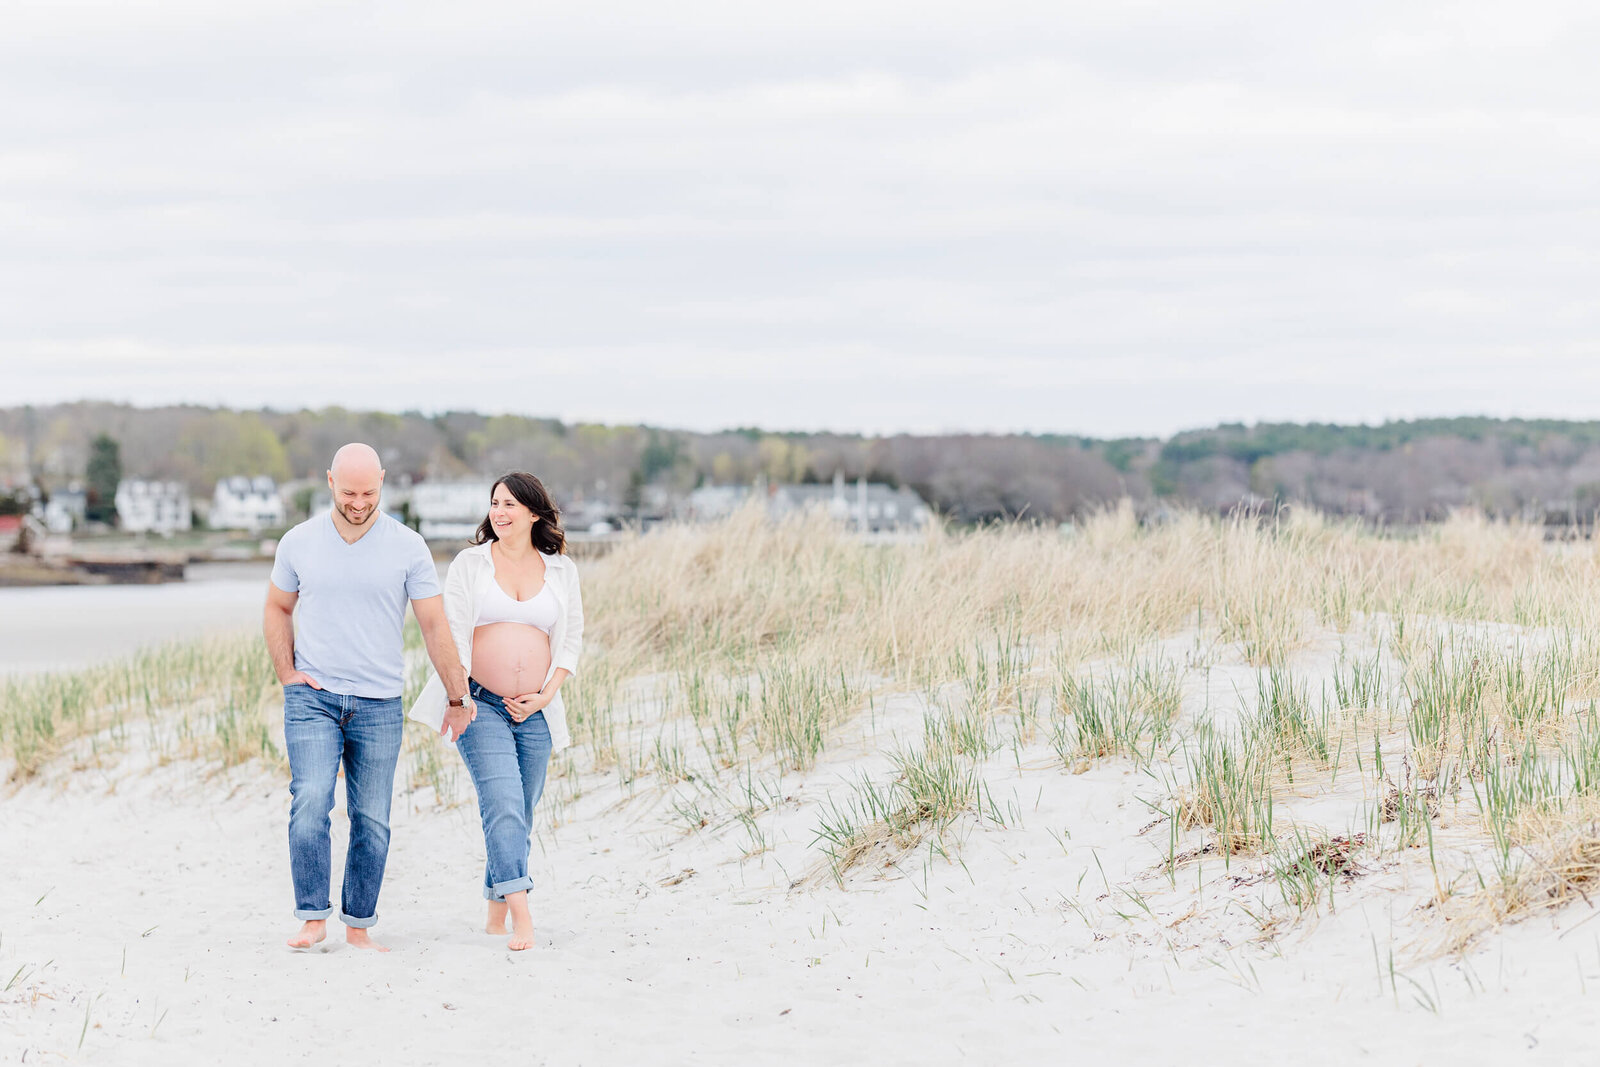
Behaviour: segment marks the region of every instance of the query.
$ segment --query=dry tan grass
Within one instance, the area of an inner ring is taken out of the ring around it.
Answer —
[[[1515,872],[1506,877],[1489,876],[1482,885],[1466,893],[1441,894],[1432,902],[1445,922],[1438,942],[1428,947],[1433,951],[1459,953],[1496,928],[1581,902],[1591,910],[1600,907],[1600,801],[1591,798],[1564,805],[1557,811],[1525,812],[1517,820],[1516,836],[1517,862]]]
[[[1184,513],[1161,525],[1140,526],[1127,505],[1087,518],[1070,537],[1051,527],[1016,525],[964,531],[936,528],[916,541],[886,545],[862,542],[825,521],[800,518],[773,525],[755,508],[709,527],[670,527],[631,540],[583,569],[590,646],[573,701],[589,712],[584,738],[612,761],[625,737],[604,720],[605,705],[619,706],[628,679],[657,672],[675,676],[691,668],[722,677],[755,676],[778,662],[816,676],[872,677],[929,689],[955,680],[962,657],[1006,634],[1023,643],[1034,666],[1124,649],[1198,623],[1237,643],[1251,663],[1277,663],[1303,639],[1311,622],[1345,626],[1359,613],[1388,612],[1404,618],[1465,618],[1600,633],[1594,589],[1600,561],[1590,546],[1546,548],[1536,528],[1490,523],[1467,515],[1411,536],[1386,536],[1302,511],[1265,519],[1220,520]],[[172,652],[138,657],[76,676],[73,683],[8,680],[0,710],[0,748],[26,772],[63,742],[103,727],[132,702],[224,691],[248,648],[231,648],[221,657]],[[1581,641],[1579,670],[1589,693],[1600,678],[1600,644]],[[851,709],[839,708],[823,726],[830,728]]]
[[[1577,633],[1600,633],[1588,590],[1600,575],[1600,558],[1590,548],[1548,548],[1537,528],[1491,523],[1469,515],[1413,534],[1387,535],[1299,510],[1274,517],[1223,520],[1182,513],[1164,524],[1141,526],[1127,505],[1092,516],[1067,535],[1052,527],[1016,525],[967,530],[936,528],[914,541],[886,545],[863,542],[822,519],[797,518],[774,525],[756,508],[716,525],[668,527],[634,539],[583,569],[590,652],[571,698],[576,730],[600,768],[626,758],[630,724],[615,721],[627,679],[645,674],[684,681],[695,672],[760,688],[776,669],[809,680],[838,677],[934,692],[967,674],[974,652],[1010,640],[1032,670],[1052,660],[1058,671],[1094,655],[1125,654],[1149,640],[1197,625],[1230,643],[1253,665],[1280,664],[1319,628],[1349,628],[1359,616],[1383,613],[1403,621],[1396,650],[1411,656],[1428,636],[1421,621],[1450,619],[1565,628]],[[737,735],[757,732],[758,697],[726,724]],[[1585,678],[1600,678],[1600,645],[1586,640],[1578,646]],[[835,701],[818,728],[831,731],[856,709]],[[737,698],[731,690],[718,697],[724,707]]]
[[[1493,524],[1467,515],[1413,536],[1387,536],[1299,511],[1274,519],[1215,520],[1186,513],[1165,524],[1141,528],[1127,506],[1093,516],[1068,537],[1053,528],[1016,525],[969,531],[935,529],[914,543],[866,544],[820,520],[769,524],[758,511],[746,511],[716,526],[667,528],[629,542],[584,570],[590,636],[601,651],[627,654],[634,670],[675,670],[686,652],[707,653],[744,664],[764,649],[823,650],[837,661],[911,679],[939,670],[977,635],[1009,628],[1036,640],[1057,637],[1085,650],[1120,647],[1204,621],[1221,625],[1225,636],[1260,648],[1256,661],[1266,663],[1301,639],[1308,616],[1335,623],[1371,611],[1593,630],[1599,609],[1589,594],[1600,573],[1600,559],[1591,548],[1546,548],[1538,528]]]
[[[1151,640],[1193,628],[1272,678],[1307,641],[1331,630],[1381,633],[1409,694],[1431,670],[1442,683],[1481,671],[1483,699],[1470,716],[1447,706],[1438,735],[1406,742],[1418,703],[1386,709],[1344,706],[1314,734],[1288,720],[1261,755],[1270,781],[1247,765],[1230,788],[1207,796],[1188,783],[1181,821],[1228,828],[1228,850],[1269,848],[1265,800],[1226,815],[1239,790],[1258,780],[1280,793],[1284,770],[1331,777],[1378,743],[1406,743],[1407,768],[1433,796],[1487,773],[1486,751],[1567,743],[1566,702],[1600,697],[1600,558],[1592,544],[1547,546],[1537,528],[1487,522],[1468,514],[1420,531],[1386,533],[1300,511],[1224,520],[1188,514],[1141,526],[1126,505],[1091,517],[1071,531],[1017,524],[969,531],[936,527],[914,540],[868,543],[818,517],[772,524],[756,509],[706,527],[668,527],[625,541],[608,556],[583,565],[588,644],[581,673],[567,693],[577,751],[551,770],[556,782],[592,770],[612,770],[628,788],[715,782],[758,763],[802,770],[814,763],[836,733],[888,690],[920,693],[931,710],[925,744],[899,763],[901,786],[939,760],[948,765],[933,786],[954,786],[993,749],[1002,720],[1029,741],[1058,720],[1029,718],[1054,700],[1084,660],[1129,663]],[[272,711],[264,651],[249,640],[226,654],[167,651],[62,680],[7,682],[0,707],[0,747],[25,775],[70,742],[138,714],[180,716],[189,751],[228,760],[271,750],[259,740]],[[1518,628],[1528,646],[1513,652],[1452,633],[1496,624]],[[413,745],[413,780],[447,793],[452,770]],[[1141,741],[1080,760],[1155,749]],[[1424,804],[1406,833],[1426,829],[1431,810]],[[1387,785],[1379,773],[1368,785],[1379,798]]]

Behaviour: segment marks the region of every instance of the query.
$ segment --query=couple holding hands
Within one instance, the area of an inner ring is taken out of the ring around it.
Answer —
[[[388,951],[369,938],[388,853],[390,800],[403,731],[403,622],[408,601],[418,621],[434,672],[409,713],[456,745],[476,788],[487,855],[483,892],[488,901],[487,932],[510,935],[509,949],[528,949],[534,943],[528,869],[533,810],[543,790],[550,755],[570,742],[559,689],[576,671],[584,627],[577,569],[567,554],[557,509],[537,477],[518,471],[496,481],[474,542],[453,559],[441,594],[433,560],[421,536],[378,509],[384,473],[377,452],[361,443],[340,448],[328,473],[333,508],[289,530],[278,545],[263,619],[266,642],[284,691],[285,742],[291,769],[290,860],[300,930],[287,944],[305,949],[325,939],[330,904],[330,818],[339,768],[344,767],[350,829],[339,916],[351,946]]]

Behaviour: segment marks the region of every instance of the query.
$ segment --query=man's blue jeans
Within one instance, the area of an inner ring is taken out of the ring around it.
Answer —
[[[350,828],[342,891],[341,920],[346,926],[364,928],[375,925],[377,901],[385,869],[390,836],[388,824],[394,776],[403,733],[402,699],[375,699],[334,693],[300,684],[284,687],[286,746],[290,763],[292,802],[289,829],[290,861],[296,900],[295,917],[304,920],[326,919],[333,913],[330,901],[330,818],[339,766],[344,763],[347,812]]]
[[[543,790],[553,743],[542,710],[519,723],[511,719],[501,696],[480,686],[475,680],[470,682],[470,693],[477,710],[476,718],[461,734],[456,744],[473,780],[478,797],[487,853],[484,895],[488,900],[503,901],[506,895],[530,889],[534,883],[527,873],[533,812]]]

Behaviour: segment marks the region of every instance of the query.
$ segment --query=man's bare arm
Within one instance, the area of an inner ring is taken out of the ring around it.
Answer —
[[[444,610],[441,595],[411,601],[430,660],[446,688],[447,697],[453,699],[465,696],[468,686],[467,673],[461,662]]]
[[[317,689],[323,688],[318,682],[305,673],[295,669],[294,650],[293,612],[299,594],[284,591],[269,582],[263,620],[263,630],[267,647],[281,685],[305,684]]]
[[[411,601],[429,657],[445,689],[448,700],[462,699],[464,707],[448,707],[440,733],[454,740],[475,717],[475,708],[468,695],[468,678],[449,627],[441,595]]]

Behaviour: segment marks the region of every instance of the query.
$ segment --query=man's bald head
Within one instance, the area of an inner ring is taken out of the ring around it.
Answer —
[[[380,458],[375,450],[365,443],[353,442],[341,447],[335,454],[330,469],[330,474],[336,478],[343,476],[358,477],[370,474],[381,479],[383,472]]]
[[[328,473],[328,482],[333,498],[334,512],[353,526],[365,525],[377,512],[379,496],[384,476],[384,472],[377,452],[369,445],[354,442],[345,445],[336,452]]]

